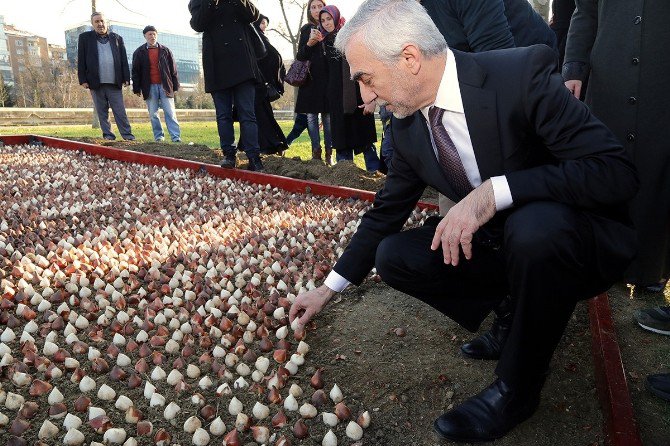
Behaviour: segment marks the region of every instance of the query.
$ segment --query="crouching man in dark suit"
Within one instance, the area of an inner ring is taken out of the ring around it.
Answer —
[[[435,307],[469,330],[476,331],[485,316],[509,293],[517,305],[510,333],[496,368],[497,378],[487,388],[436,419],[434,426],[439,438],[464,442],[487,441],[498,438],[535,413],[552,355],[578,300],[590,298],[608,289],[622,274],[635,252],[635,237],[626,213],[626,202],[635,195],[638,183],[632,162],[612,133],[566,90],[556,69],[555,52],[543,45],[478,53],[464,53],[451,49],[417,0],[367,0],[339,32],[335,46],[346,54],[353,78],[360,83],[363,100],[386,106],[394,115],[391,134],[396,152],[385,184],[323,286],[298,296],[290,311],[291,322],[298,316],[300,324],[305,324],[349,283],[360,284],[374,266],[384,282]],[[429,220],[423,227],[399,232],[428,184],[458,203],[443,217]]]

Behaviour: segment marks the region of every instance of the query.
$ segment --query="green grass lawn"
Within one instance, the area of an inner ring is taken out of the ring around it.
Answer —
[[[0,127],[0,135],[13,135],[34,134],[44,136],[57,137],[66,139],[72,137],[92,137],[97,138],[101,137],[100,129],[94,129],[89,125],[69,125],[65,126],[43,125],[41,126],[28,126]],[[183,143],[201,144],[214,148],[219,148],[218,134],[215,122],[184,122],[180,124]],[[287,157],[299,157],[304,160],[311,159],[311,146],[307,130],[294,142],[286,153]],[[150,124],[147,119],[147,123],[132,123],[133,132],[137,139],[148,142],[153,142],[153,136]],[[285,135],[289,133],[293,125],[293,121],[278,121]],[[355,164],[364,169],[363,155],[356,155]],[[239,135],[239,127],[236,122],[235,127],[236,135]],[[116,127],[113,123],[112,127],[118,138],[118,132]],[[380,124],[378,123],[378,132],[380,132]],[[378,139],[381,140],[381,134]]]

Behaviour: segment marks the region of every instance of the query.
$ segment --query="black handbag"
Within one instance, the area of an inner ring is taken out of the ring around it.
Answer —
[[[269,101],[273,102],[277,100],[281,97],[281,94],[273,84],[267,83],[266,84],[266,95]]]

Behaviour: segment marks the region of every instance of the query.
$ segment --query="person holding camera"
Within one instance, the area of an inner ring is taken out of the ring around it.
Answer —
[[[307,7],[307,15],[308,23],[301,28],[298,51],[296,55],[297,61],[310,61],[310,80],[304,85],[299,87],[294,112],[307,114],[308,130],[312,146],[312,159],[322,160],[322,150],[319,127],[319,115],[320,113],[323,126],[325,149],[325,160],[328,165],[332,165],[332,144],[330,118],[330,108],[326,88],[328,81],[326,50],[322,42],[323,38],[321,32],[317,29],[319,25],[319,14],[326,4],[323,0],[309,0]]]

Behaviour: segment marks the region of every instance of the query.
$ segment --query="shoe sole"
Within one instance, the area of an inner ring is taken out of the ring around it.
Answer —
[[[433,430],[433,436],[435,441],[440,445],[453,445],[453,443],[486,443],[494,441],[503,437],[507,434],[506,433],[497,436],[493,436],[485,439],[477,438],[479,439],[457,438],[450,438],[446,437],[437,430],[434,425]]]
[[[499,356],[495,357],[485,357],[481,356],[471,355],[467,353],[461,349],[460,351],[462,355],[463,356],[469,359],[488,361],[499,360],[500,358]]]
[[[642,323],[638,321],[638,325],[642,328],[649,331],[659,334],[666,335],[670,336],[670,330],[665,330],[659,329],[645,325]]]

